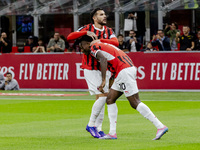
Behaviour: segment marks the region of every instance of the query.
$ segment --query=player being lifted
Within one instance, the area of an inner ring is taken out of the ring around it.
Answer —
[[[86,54],[90,54],[100,62],[102,77],[102,82],[99,87],[99,90],[104,94],[104,87],[106,83],[106,72],[107,68],[115,75],[115,79],[106,99],[108,111],[108,115],[110,122],[110,129],[109,134],[99,138],[102,139],[117,139],[116,130],[117,115],[118,111],[115,101],[124,93],[126,97],[129,101],[130,105],[135,109],[142,115],[153,123],[157,129],[156,137],[152,140],[157,140],[161,138],[169,129],[161,123],[158,119],[152,112],[147,105],[140,101],[138,91],[136,80],[136,68],[133,64],[131,59],[122,51],[116,47],[110,44],[99,42],[92,42],[92,38],[86,35],[80,39],[81,43],[82,52]],[[99,108],[95,110],[100,113],[101,108]]]
[[[109,71],[107,71],[106,76],[106,81],[104,88],[104,93],[101,92],[97,89],[99,85],[100,85],[102,80],[101,73],[99,70],[100,66],[98,62],[95,58],[90,55],[83,54],[82,63],[82,67],[84,70],[84,76],[85,78],[91,95],[96,95],[96,100],[94,104],[93,105],[91,114],[89,122],[86,128],[86,129],[92,136],[97,138],[101,137],[105,135],[103,131],[102,130],[102,124],[104,116],[104,111],[105,107],[106,97],[108,93],[109,87],[109,80],[110,76],[111,76]],[[67,38],[68,41],[77,39],[78,38],[84,35],[87,35],[91,37],[97,41],[99,41],[112,44],[116,46],[118,46],[118,41],[112,29],[105,26],[107,21],[106,16],[104,10],[100,8],[95,8],[91,13],[91,17],[92,23],[84,26],[79,29],[75,32],[70,33]],[[101,107],[100,113],[95,110],[99,110]]]

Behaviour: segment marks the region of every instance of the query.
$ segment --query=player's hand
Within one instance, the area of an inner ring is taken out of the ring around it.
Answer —
[[[105,86],[105,82],[106,84],[105,80],[103,81],[102,81],[101,85],[97,88],[100,92],[104,93],[103,87],[104,89]]]
[[[91,37],[92,37],[93,40],[97,40],[98,39],[96,34],[90,31],[87,31],[87,35]]]
[[[90,46],[98,42],[100,42],[100,40],[95,40],[91,42],[90,45]]]

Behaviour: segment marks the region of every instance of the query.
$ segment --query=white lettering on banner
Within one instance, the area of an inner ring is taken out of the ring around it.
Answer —
[[[199,69],[198,71],[200,64],[200,63],[197,63],[196,66],[195,76],[195,80],[199,80],[198,74],[200,71]]]
[[[65,62],[64,67],[63,71],[64,69],[63,74],[63,80],[68,80],[68,74],[69,68],[69,64],[66,63]]]
[[[10,72],[11,73],[13,78],[15,77],[14,68],[13,66],[7,67],[5,66],[1,67],[0,65],[0,72],[4,75],[8,72]]]
[[[152,63],[151,68],[151,78],[149,79],[153,80],[153,75],[156,71],[155,72],[154,68],[156,65],[156,63]]]
[[[160,70],[160,63],[157,64],[157,69],[156,80],[160,80],[159,74]]]
[[[139,68],[137,69],[139,74],[141,74],[141,77],[137,76],[138,77],[136,78],[141,80],[145,78],[145,74],[144,70],[145,70],[144,66],[139,66],[141,67],[137,67]]]
[[[54,80],[56,80],[57,73],[57,69],[58,63],[54,63]]]
[[[37,70],[37,75],[36,79],[39,80],[41,79],[42,75],[42,64],[40,63],[38,63]]]
[[[23,69],[24,63],[22,63],[21,62],[20,67],[19,80],[23,79],[22,78],[22,73],[24,73],[24,70]]]
[[[187,80],[187,77],[189,73],[188,73],[190,70],[190,78],[188,79],[192,80],[193,80],[193,79],[197,81],[200,80],[199,74],[200,72],[200,68],[199,70],[200,63],[172,63],[171,69],[171,73],[170,80]]]
[[[168,63],[162,63],[162,71],[163,75],[162,76],[162,80],[165,80],[166,71],[167,69]]]
[[[189,63],[185,63],[185,69],[184,80],[187,80],[187,75]]]
[[[81,67],[82,64],[80,63],[76,63],[76,75],[77,79],[85,79],[84,76],[81,76],[81,71],[83,71],[83,69]]]
[[[182,72],[181,68],[183,65],[183,63],[179,63],[178,72],[178,80],[182,80],[181,74],[183,71]]]
[[[29,78],[31,81],[32,77],[34,66],[33,62],[32,64],[29,64],[30,71]]]
[[[152,63],[151,68],[151,75],[150,80],[153,80],[155,72],[156,74],[156,80],[161,80],[161,78],[160,74],[163,74],[162,75],[162,80],[165,80],[166,72],[168,64],[169,63],[162,63],[162,66],[161,64],[161,63]],[[155,66],[157,66],[156,70],[155,71]],[[162,70],[161,68],[162,67]],[[160,72],[161,70],[161,73]]]
[[[190,80],[193,80],[193,74],[195,63],[190,63],[191,69]]]
[[[177,65],[176,63],[172,63],[171,70],[171,75],[170,80],[175,80],[176,79],[176,75]]]
[[[47,72],[46,67],[49,65],[46,63],[44,63],[43,74],[43,80],[47,80],[46,74]]]
[[[62,72],[61,66],[62,68],[63,64],[59,64],[58,73],[58,80],[62,80],[61,74]]]
[[[51,80],[51,75],[52,77],[51,71],[52,73],[52,68],[53,64],[51,63],[49,63],[49,78],[47,79]]]

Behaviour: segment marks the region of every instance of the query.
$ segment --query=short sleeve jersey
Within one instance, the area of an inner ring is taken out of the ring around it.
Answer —
[[[114,37],[116,37],[112,29],[106,26],[103,26],[103,29],[101,30],[97,28],[92,24],[87,24],[89,25],[86,25],[78,29],[78,31],[89,31],[93,32],[97,35],[98,39],[110,39]],[[82,68],[84,69],[93,70],[97,70],[101,69],[98,67],[100,66],[97,60],[92,57],[90,56],[92,55],[87,55],[83,54],[82,64]]]
[[[179,37],[180,39],[180,50],[186,50],[187,48],[191,48],[192,44],[190,43],[194,42],[194,37],[192,35],[188,35],[188,36],[183,35]]]
[[[108,70],[112,72],[115,76],[115,78],[116,78],[120,71],[126,68],[134,66],[132,61],[128,55],[127,55],[122,51],[118,48],[110,44],[98,42],[98,43],[93,44],[91,47],[91,55],[96,58],[97,53],[100,51],[107,60],[108,64]]]

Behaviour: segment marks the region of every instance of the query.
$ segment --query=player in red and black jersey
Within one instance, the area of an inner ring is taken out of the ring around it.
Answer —
[[[82,49],[82,52],[88,55],[89,53],[96,59],[100,62],[102,77],[102,82],[100,86],[99,85],[99,89],[103,94],[106,81],[106,72],[107,68],[115,74],[115,79],[113,84],[108,94],[106,101],[107,102],[108,114],[110,122],[110,129],[109,134],[99,138],[102,139],[117,139],[116,130],[117,114],[118,112],[117,107],[115,102],[123,93],[129,101],[131,107],[137,110],[142,115],[153,123],[157,129],[156,137],[152,140],[157,140],[161,138],[168,130],[168,128],[162,124],[149,108],[149,107],[140,101],[139,96],[139,92],[136,81],[136,73],[137,69],[133,64],[131,59],[122,51],[116,47],[110,44],[98,42],[92,42],[92,38],[86,35],[79,40],[81,41],[80,45]],[[97,108],[96,110],[98,113],[99,111]]]
[[[109,87],[109,83],[110,73],[108,70],[106,75],[107,81],[104,88],[104,93],[100,92],[97,88],[101,83],[102,79],[100,69],[100,65],[96,59],[90,55],[83,54],[82,63],[82,67],[84,70],[84,76],[88,86],[90,94],[92,95],[96,95],[96,100],[92,108],[92,111],[91,116],[88,125],[86,128],[87,131],[91,133],[92,136],[98,138],[105,135],[103,131],[102,130],[102,123],[104,116],[104,106],[100,111],[100,115],[96,110],[105,104],[107,93],[108,95]],[[67,38],[68,41],[77,39],[78,38],[84,36],[82,35],[87,35],[93,38],[96,42],[99,41],[112,44],[116,46],[119,44],[117,39],[112,29],[106,26],[107,21],[106,16],[104,10],[100,8],[95,8],[91,13],[91,17],[92,23],[84,26],[78,29],[78,31],[70,33]]]

